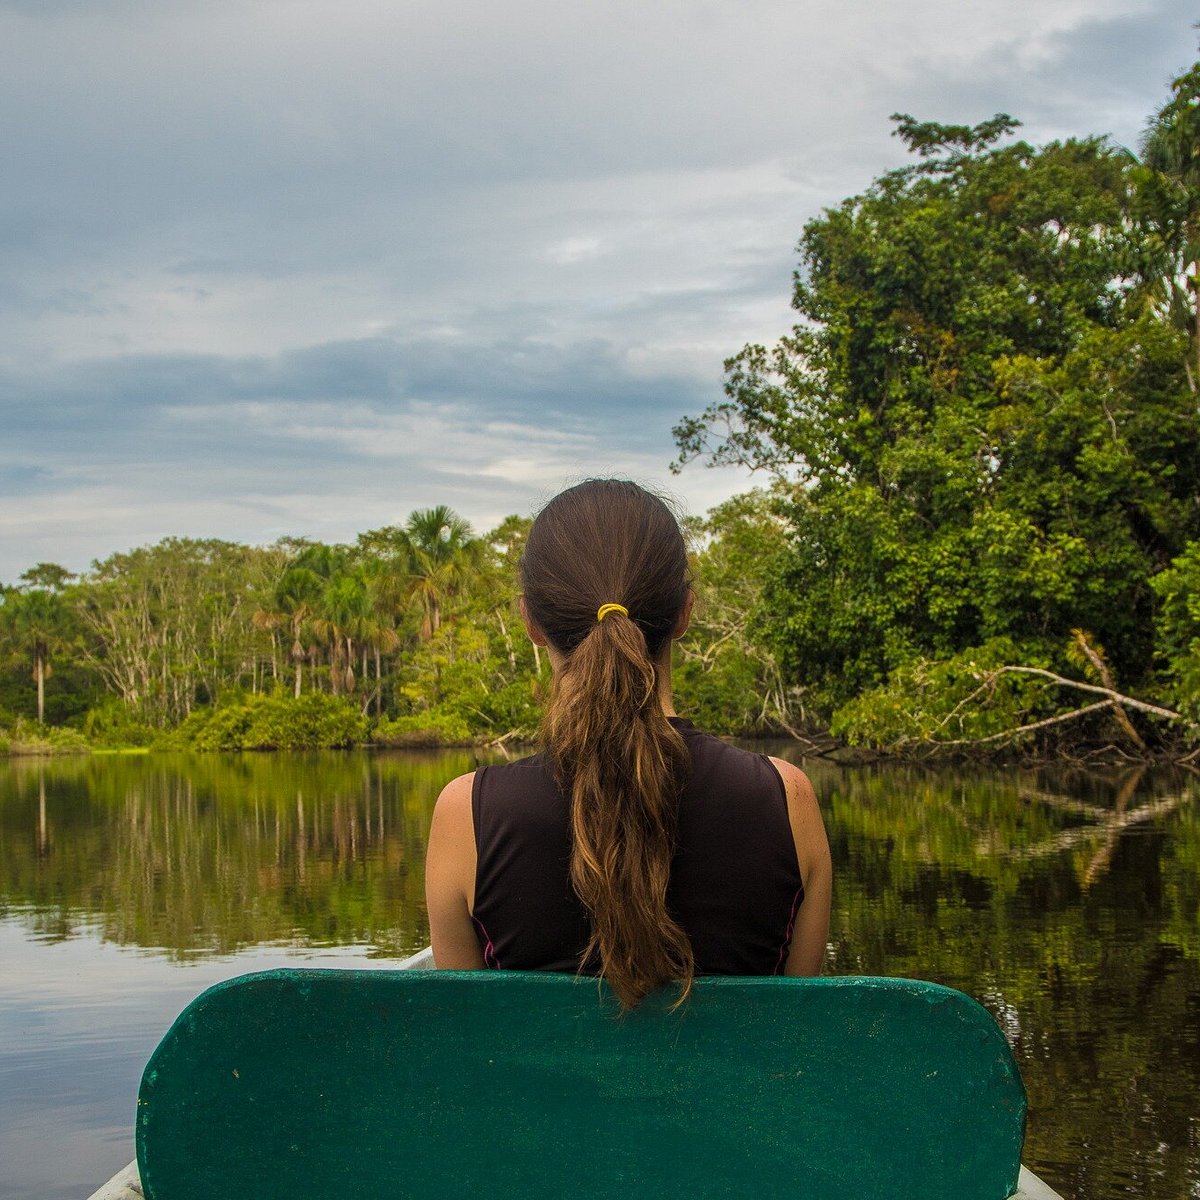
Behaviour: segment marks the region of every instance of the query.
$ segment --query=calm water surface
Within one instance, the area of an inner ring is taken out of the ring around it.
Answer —
[[[471,753],[104,757],[0,763],[0,1198],[82,1199],[131,1158],[134,1102],[141,1068],[166,1026],[195,993],[221,978],[282,963],[387,967],[426,942],[422,862],[432,802],[444,781],[477,762]],[[1200,1198],[1200,817],[1195,776],[1171,773],[927,772],[895,767],[849,770],[809,762],[829,827],[837,875],[829,960],[833,972],[915,975],[974,994],[996,1015],[1015,1050],[1031,1100],[1025,1161],[1071,1200]]]

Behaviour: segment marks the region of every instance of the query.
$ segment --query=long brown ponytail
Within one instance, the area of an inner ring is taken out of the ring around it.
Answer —
[[[666,898],[677,825],[678,803],[688,761],[683,739],[667,719],[660,704],[656,664],[669,642],[688,597],[689,581],[685,547],[677,521],[662,501],[629,481],[593,480],[561,493],[537,516],[520,567],[526,607],[531,619],[563,657],[542,724],[542,742],[571,801],[572,833],[571,880],[591,919],[591,938],[580,965],[597,964],[624,1008],[634,1008],[649,991],[673,980],[680,984],[680,1002],[689,993],[695,968],[691,944],[668,910]],[[602,604],[622,604],[629,614],[614,611],[597,620]]]

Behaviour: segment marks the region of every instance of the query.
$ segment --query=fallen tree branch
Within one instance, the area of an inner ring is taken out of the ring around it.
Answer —
[[[1111,702],[1118,704],[1170,720],[1183,720],[1182,714],[1172,710],[1127,696],[1109,688],[1085,683],[1062,676],[1042,668],[1006,665],[994,669],[993,675],[1016,673],[1033,675],[1048,679],[1059,685],[1108,697]]]
[[[788,722],[777,710],[772,719],[774,723],[799,745],[802,753],[822,757],[828,756],[843,748],[842,743],[828,734],[821,734],[816,737],[803,733]]]
[[[939,747],[965,745],[981,745],[1005,739],[1010,739],[1033,731],[1079,718],[1094,712],[1112,708],[1115,703],[1111,700],[1103,700],[1068,713],[1062,714],[981,738],[946,740],[933,743]]]

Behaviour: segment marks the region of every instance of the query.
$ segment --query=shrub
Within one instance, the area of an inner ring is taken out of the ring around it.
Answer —
[[[1185,717],[1194,723],[1200,723],[1200,543],[1190,542],[1182,555],[1173,560],[1171,567],[1152,577],[1150,583],[1158,598],[1160,607],[1156,619],[1157,651],[1165,662],[1167,675],[1171,681],[1170,698]]]
[[[160,731],[136,718],[130,709],[120,698],[111,695],[103,698],[87,712],[83,726],[84,732],[93,744],[104,748],[145,747],[150,745],[160,737]]]
[[[355,703],[344,698],[320,693],[309,693],[300,697],[250,695],[235,703],[193,712],[176,730],[161,741],[159,745],[202,750],[309,749],[339,748],[361,744],[367,737],[368,722]]]
[[[434,709],[421,713],[405,715],[379,721],[372,733],[372,740],[375,744],[397,747],[430,747],[469,744],[473,741],[472,732],[465,719],[457,713]]]
[[[49,755],[89,753],[91,748],[87,738],[77,729],[59,726],[41,726],[25,718],[18,718],[9,731],[0,734],[0,752],[12,755]]]
[[[366,740],[369,722],[354,701],[319,693],[309,693],[298,698],[278,697],[261,698],[251,706],[253,719],[244,737],[244,749],[286,749],[339,748],[357,745]]]

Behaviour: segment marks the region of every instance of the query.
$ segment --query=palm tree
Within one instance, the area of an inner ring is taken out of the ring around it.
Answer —
[[[370,616],[363,633],[363,672],[366,677],[366,653],[368,649],[373,653],[375,668],[375,688],[365,704],[374,699],[376,716],[381,715],[383,708],[382,655],[396,650],[401,642],[395,627],[396,606],[388,593],[389,573],[380,571],[378,562],[369,562],[364,565],[370,602]]]
[[[341,691],[352,692],[357,684],[353,667],[355,643],[363,641],[374,630],[374,611],[366,575],[361,567],[335,574],[327,583],[321,595],[320,611],[314,622],[314,630],[328,641],[330,648],[331,687],[335,695]]]
[[[433,508],[413,511],[405,526],[410,549],[408,597],[420,605],[423,612],[420,637],[427,642],[440,628],[443,603],[462,583],[469,568],[478,560],[480,549],[469,524],[448,506],[440,505]]]
[[[30,588],[26,590],[14,589],[8,591],[4,598],[3,610],[6,625],[19,652],[29,655],[32,663],[32,675],[36,685],[36,704],[38,725],[44,724],[45,704],[45,684],[52,673],[51,656],[61,645],[65,615],[63,601],[59,593],[43,588]]]
[[[304,548],[285,568],[275,587],[272,608],[256,610],[252,619],[259,628],[268,629],[287,628],[291,636],[290,655],[294,669],[294,697],[299,698],[302,690],[303,664],[311,649],[305,645],[305,635],[320,603],[323,591],[336,565],[336,557],[330,547],[316,544]]]

